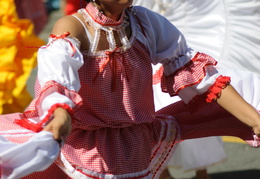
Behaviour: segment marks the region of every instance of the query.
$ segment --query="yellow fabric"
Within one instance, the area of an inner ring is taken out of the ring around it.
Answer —
[[[17,14],[15,5],[14,0],[1,0],[0,3],[0,70],[0,114],[10,113],[15,112],[20,112],[24,110],[31,100],[31,95],[27,92],[26,87],[27,79],[29,78],[31,71],[36,65],[36,57],[38,48],[45,43],[35,35],[33,31],[33,25],[31,21],[26,19],[19,19]]]

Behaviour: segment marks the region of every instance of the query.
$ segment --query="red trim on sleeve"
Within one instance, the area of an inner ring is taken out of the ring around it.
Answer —
[[[220,97],[222,89],[223,89],[228,85],[230,84],[230,77],[224,76],[223,77],[222,75],[217,78],[215,83],[210,87],[208,91],[209,91],[206,99],[207,102],[211,102],[216,100],[216,99]]]
[[[45,87],[40,87],[39,83],[36,83],[36,88],[40,88],[34,93],[36,93],[36,97],[27,108],[23,114],[27,117],[25,118],[30,118],[39,117],[39,105],[44,98],[50,94],[54,92],[57,92],[63,95],[68,97],[73,102],[75,106],[73,109],[75,112],[81,105],[82,107],[83,102],[82,99],[76,91],[70,90],[65,87],[54,81],[49,81],[43,86]]]
[[[163,75],[161,81],[162,91],[170,94],[170,96],[174,96],[178,94],[179,91],[187,87],[195,85],[201,82],[203,78],[204,78],[206,74],[206,70],[205,67],[211,65],[215,66],[218,62],[210,56],[205,54],[201,53],[198,52],[189,62],[180,68],[176,70],[172,75],[166,76]]]
[[[73,51],[72,55],[70,56],[73,57],[75,55],[76,51],[76,49],[72,42],[67,38],[65,37],[67,37],[71,34],[69,32],[65,32],[61,35],[50,34],[50,36],[48,37],[52,38],[52,41],[45,46],[41,47],[42,48],[46,48],[50,46],[50,44],[51,44],[55,41],[59,39],[63,39],[67,42],[68,42]]]
[[[214,84],[204,93],[199,95],[196,95],[187,105],[190,111],[195,111],[201,107],[202,105],[207,104],[204,102],[211,103],[209,102],[214,102],[221,94],[222,89],[223,89],[228,85],[230,84],[230,77],[224,76],[219,76],[216,80]]]
[[[59,103],[52,105],[50,109],[49,108],[48,113],[42,121],[38,123],[34,123],[27,119],[28,118],[22,119],[17,119],[13,122],[27,129],[31,130],[35,132],[41,132],[39,131],[43,130],[43,125],[47,123],[52,117],[55,110],[60,107],[67,110],[71,115],[73,111],[73,110],[70,106],[64,103]]]

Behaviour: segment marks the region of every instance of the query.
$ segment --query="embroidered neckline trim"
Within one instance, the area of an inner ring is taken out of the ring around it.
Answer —
[[[107,38],[109,44],[109,48],[108,51],[112,51],[118,48],[114,37],[114,31],[118,33],[119,35],[120,40],[122,44],[122,49],[127,49],[131,46],[128,38],[126,34],[125,29],[129,24],[130,23],[126,20],[129,18],[125,15],[125,11],[122,15],[119,21],[115,21],[111,19],[100,13],[99,12],[96,7],[94,7],[90,2],[85,9],[81,9],[78,11],[83,17],[85,22],[86,22],[91,26],[93,27],[95,31],[94,33],[94,37],[90,42],[90,47],[89,54],[94,54],[97,52],[97,48],[99,43],[101,31],[102,30],[106,32]],[[99,20],[103,19],[102,22]],[[101,15],[102,17],[99,16]]]

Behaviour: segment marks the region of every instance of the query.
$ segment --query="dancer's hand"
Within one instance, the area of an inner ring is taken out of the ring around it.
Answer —
[[[61,140],[62,136],[65,136],[69,134],[71,130],[71,118],[69,114],[65,109],[61,108],[57,108],[54,112],[54,118],[45,126],[43,130],[48,131],[52,133],[53,133],[53,138],[56,140]]]
[[[257,137],[260,138],[260,124],[259,124],[255,126],[254,125],[253,130],[254,132]]]

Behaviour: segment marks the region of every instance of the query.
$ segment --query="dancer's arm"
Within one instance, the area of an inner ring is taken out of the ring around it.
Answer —
[[[224,89],[223,89],[220,96],[217,100],[217,103],[233,115],[242,122],[246,124],[252,128],[255,134],[259,137],[260,137],[260,116],[257,111],[240,96],[234,88],[230,85],[229,85]]]
[[[54,117],[44,128],[44,130],[48,131],[52,133],[53,133],[53,138],[56,140],[60,140],[65,136],[69,135],[71,130],[71,119],[70,115],[66,109],[61,108],[57,108],[54,112]],[[75,17],[69,16],[65,16],[58,20],[55,24],[52,30],[52,34],[54,34],[59,35],[64,33],[65,32],[70,32],[70,37],[76,37],[80,41],[82,37],[79,35],[85,33],[82,33],[82,26]]]

